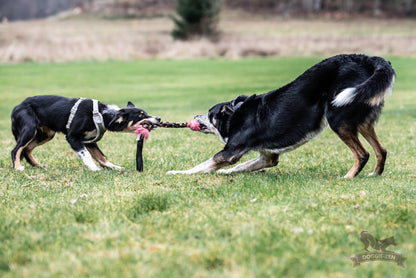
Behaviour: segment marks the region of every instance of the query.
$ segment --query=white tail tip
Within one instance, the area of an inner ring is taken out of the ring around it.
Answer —
[[[354,100],[355,96],[356,88],[350,87],[352,88],[347,88],[341,91],[335,98],[331,103],[335,106],[340,107],[340,106],[344,106],[350,103]]]

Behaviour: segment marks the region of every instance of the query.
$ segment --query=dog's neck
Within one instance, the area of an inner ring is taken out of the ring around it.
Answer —
[[[117,113],[120,109],[118,106],[114,105],[105,105],[105,106],[101,113],[102,113],[103,118],[105,126],[111,131],[111,126],[110,128],[109,124],[114,117],[115,117]]]

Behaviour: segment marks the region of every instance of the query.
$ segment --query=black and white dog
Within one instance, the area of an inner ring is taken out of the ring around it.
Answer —
[[[207,114],[195,116],[195,120],[199,122],[201,132],[216,134],[226,144],[224,149],[205,162],[189,170],[183,171],[169,171],[168,174],[183,174],[208,173],[236,163],[248,151],[259,151],[259,157],[236,166],[230,169],[220,169],[219,173],[229,173],[259,170],[277,165],[280,154],[294,149],[309,141],[321,132],[328,123],[331,128],[352,151],[355,161],[354,165],[344,177],[353,178],[362,170],[369,158],[369,154],[360,142],[358,136],[359,132],[366,139],[375,151],[377,163],[372,175],[381,175],[384,169],[387,152],[378,139],[374,130],[375,123],[381,113],[385,95],[391,93],[395,77],[395,73],[389,62],[379,57],[371,57],[353,54],[335,56],[322,61],[309,69],[292,82],[280,88],[263,95],[239,96],[231,101],[218,104],[212,107]]]
[[[43,144],[51,140],[57,131],[65,134],[68,142],[77,155],[89,169],[95,171],[101,169],[94,163],[93,158],[103,167],[115,169],[120,169],[122,168],[109,162],[106,157],[95,143],[101,139],[106,130],[119,132],[123,131],[128,132],[133,132],[142,120],[150,121],[156,125],[160,122],[160,118],[149,116],[144,110],[137,108],[129,101],[127,107],[120,109],[117,106],[104,104],[92,99],[74,98],[68,98],[60,96],[50,95],[40,95],[27,98],[13,109],[11,116],[12,126],[12,131],[17,143],[11,153],[14,170],[24,170],[24,166],[21,165],[21,160],[23,156],[32,166],[41,166],[33,156],[32,152],[34,148]]]

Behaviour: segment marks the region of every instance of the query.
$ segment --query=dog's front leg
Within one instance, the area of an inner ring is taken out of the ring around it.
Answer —
[[[177,174],[190,174],[203,173],[207,173],[212,172],[220,168],[218,164],[218,163],[215,162],[213,158],[210,158],[210,159],[198,165],[191,169],[187,170],[180,171],[180,170],[169,171],[166,173],[172,175]]]
[[[76,138],[67,135],[66,139],[76,154],[88,168],[90,170],[95,171],[99,171],[100,169],[94,162],[92,157],[90,153],[86,148],[81,141]]]
[[[92,157],[89,151],[84,147],[81,150],[75,151],[76,154],[88,168],[90,170],[95,171],[99,171],[100,169],[94,162]]]
[[[188,174],[205,173],[209,173],[215,171],[219,169],[236,163],[241,157],[245,152],[236,152],[234,151],[232,152],[224,150],[215,155],[215,156],[191,169],[182,171],[168,171],[167,174]]]
[[[117,165],[115,165],[108,161],[106,157],[100,149],[96,143],[88,143],[90,144],[85,144],[85,146],[92,156],[102,167],[119,170],[123,169],[123,168]]]
[[[217,171],[217,173],[226,174],[242,172],[256,171],[261,170],[265,168],[269,168],[277,165],[279,156],[278,154],[272,154],[260,153],[260,155],[256,158],[240,164],[232,168],[228,169],[221,169]]]

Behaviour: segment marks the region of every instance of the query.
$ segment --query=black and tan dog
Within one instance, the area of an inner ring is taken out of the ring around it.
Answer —
[[[95,143],[101,139],[106,130],[118,132],[133,132],[142,120],[150,121],[157,125],[161,118],[149,116],[144,110],[137,108],[129,101],[127,107],[120,109],[116,106],[104,104],[92,99],[73,98],[51,95],[40,95],[27,98],[14,108],[11,115],[12,125],[12,131],[17,143],[11,153],[14,169],[19,170],[24,170],[24,166],[21,165],[21,160],[23,156],[32,166],[41,166],[33,156],[32,152],[34,148],[43,144],[51,140],[57,131],[66,134],[66,138],[71,147],[77,155],[89,169],[95,171],[101,169],[94,164],[93,158],[103,167],[115,169],[122,168],[109,162],[106,157]]]
[[[231,173],[245,171],[254,171],[277,165],[280,154],[294,149],[307,142],[320,133],[329,122],[331,128],[352,151],[355,161],[354,165],[344,177],[353,178],[362,170],[369,158],[369,154],[360,142],[358,136],[359,132],[366,139],[375,151],[377,163],[372,175],[381,175],[384,169],[387,152],[378,139],[374,130],[374,125],[381,112],[385,95],[392,91],[395,73],[389,62],[379,57],[372,57],[351,54],[334,56],[319,63],[309,69],[292,82],[280,88],[263,95],[239,96],[231,101],[218,104],[212,107],[207,114],[195,116],[195,120],[200,123],[198,128],[201,132],[216,134],[226,144],[224,149],[205,162],[189,170],[183,171],[170,171],[169,174],[187,174],[211,172],[236,163],[248,151],[259,151],[259,157],[236,166],[230,169],[219,170],[220,173]]]

